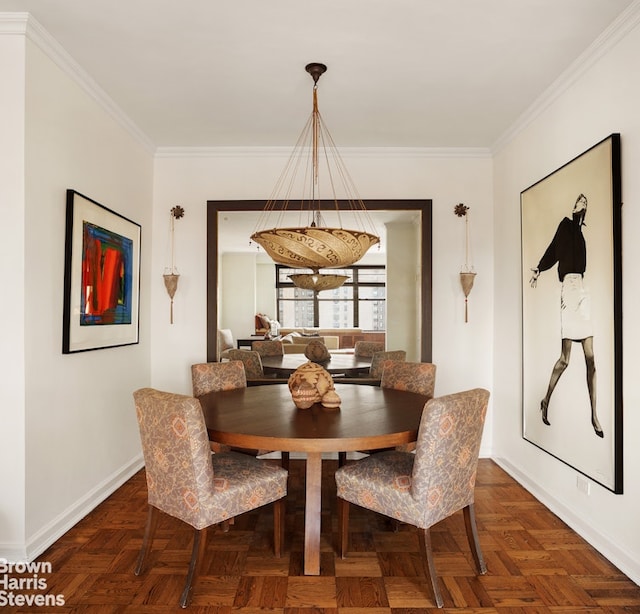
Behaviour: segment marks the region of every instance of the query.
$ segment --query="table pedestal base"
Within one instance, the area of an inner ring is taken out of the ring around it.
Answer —
[[[320,544],[321,522],[321,490],[322,468],[322,452],[308,452],[306,463],[306,489],[305,522],[304,570],[305,575],[320,575]]]

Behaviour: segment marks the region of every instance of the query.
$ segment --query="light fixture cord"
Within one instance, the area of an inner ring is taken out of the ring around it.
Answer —
[[[318,87],[316,82],[313,87],[312,131],[312,167],[313,171],[312,194],[312,203],[316,203],[316,197],[319,179],[319,160],[318,156],[319,144],[319,128],[320,128],[317,91]],[[317,227],[321,225],[319,205],[314,215],[314,220]]]
[[[174,227],[175,219],[172,211],[170,214],[170,235],[171,265],[171,273],[173,274],[175,270],[174,247],[175,225]]]
[[[469,233],[468,214],[468,210],[465,216],[465,267],[468,272],[469,269],[468,265],[469,247]]]

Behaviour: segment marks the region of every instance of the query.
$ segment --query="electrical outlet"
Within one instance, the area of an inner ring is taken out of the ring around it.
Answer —
[[[578,475],[576,485],[578,490],[582,492],[587,495],[590,495],[590,483],[588,479],[582,475]]]

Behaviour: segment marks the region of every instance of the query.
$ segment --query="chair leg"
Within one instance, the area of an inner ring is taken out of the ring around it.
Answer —
[[[349,543],[349,519],[350,505],[348,501],[338,498],[338,518],[340,542],[340,554],[342,559],[346,558]]]
[[[430,533],[430,529],[419,530],[419,538],[420,546],[423,557],[426,562],[432,585],[435,600],[438,608],[442,608],[444,603],[438,584],[438,578],[434,562]]]
[[[472,503],[465,507],[463,511],[465,523],[468,542],[480,574],[485,574],[487,570],[481,549],[477,529],[474,504]]]
[[[288,471],[290,466],[290,453],[287,451],[282,451],[281,454],[281,466]]]
[[[143,540],[136,566],[134,571],[135,575],[139,575],[142,573],[146,557],[152,546],[159,515],[159,510],[155,507],[149,504],[147,518]]]
[[[192,554],[190,562],[186,582],[180,600],[180,606],[185,609],[189,604],[194,585],[196,581],[203,556],[206,549],[207,533],[207,528],[202,529],[194,529],[194,536]]]
[[[282,552],[284,532],[283,528],[284,514],[284,499],[279,499],[273,503],[274,527],[274,553],[276,558],[280,558]]]

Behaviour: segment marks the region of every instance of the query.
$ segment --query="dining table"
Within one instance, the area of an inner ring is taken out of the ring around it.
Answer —
[[[304,553],[304,575],[320,575],[321,484],[323,454],[388,448],[416,441],[421,416],[428,397],[413,392],[355,384],[335,384],[335,389],[341,399],[340,408],[328,409],[318,403],[307,409],[298,409],[294,404],[287,384],[258,386],[208,393],[199,397],[210,440],[235,447],[306,453]]]
[[[365,374],[369,373],[372,357],[365,357],[354,354],[339,353],[332,354],[329,360],[317,363],[332,375],[344,374],[352,376]],[[273,374],[279,377],[286,377],[290,375],[299,367],[310,361],[303,353],[292,353],[275,356],[261,356],[263,370],[267,373]]]

